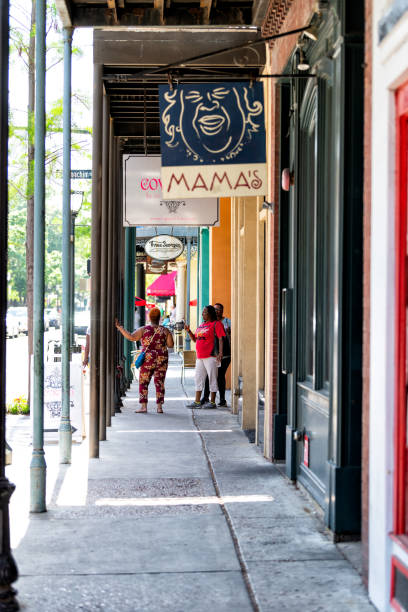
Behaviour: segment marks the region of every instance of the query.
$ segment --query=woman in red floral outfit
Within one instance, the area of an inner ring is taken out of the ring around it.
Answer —
[[[161,314],[159,308],[154,308],[149,312],[150,324],[138,329],[134,333],[129,333],[119,324],[117,320],[115,322],[117,328],[124,337],[131,341],[135,341],[140,340],[145,354],[145,359],[139,371],[139,401],[142,407],[134,412],[141,413],[147,413],[148,393],[148,387],[153,375],[156,392],[157,413],[163,413],[162,405],[164,401],[165,386],[164,386],[168,363],[168,348],[172,348],[174,344],[172,335],[168,329],[159,325]]]

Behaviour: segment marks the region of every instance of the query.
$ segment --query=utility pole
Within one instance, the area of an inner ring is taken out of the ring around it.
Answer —
[[[67,464],[71,463],[72,439],[72,431],[70,417],[70,374],[72,331],[72,299],[73,289],[72,285],[71,252],[71,179],[70,175],[71,171],[71,71],[72,65],[71,58],[73,28],[64,28],[63,32],[64,42],[64,85],[63,108],[63,214],[62,247],[62,352],[61,356],[62,376],[62,408],[59,432],[60,463]]]

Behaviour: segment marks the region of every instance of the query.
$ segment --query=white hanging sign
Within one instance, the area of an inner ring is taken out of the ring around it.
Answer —
[[[217,198],[189,199],[177,199],[163,200],[162,185],[160,173],[161,169],[161,156],[151,156],[123,155],[123,226],[146,226],[219,226],[219,204]]]
[[[181,255],[184,249],[184,246],[181,240],[174,236],[166,235],[161,234],[150,239],[146,242],[144,247],[147,254],[153,258],[162,261],[166,261],[174,259]]]

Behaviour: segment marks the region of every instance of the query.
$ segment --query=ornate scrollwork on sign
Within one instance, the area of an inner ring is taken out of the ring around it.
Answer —
[[[165,204],[169,211],[169,213],[176,213],[178,209],[181,205],[184,206],[186,205],[185,201],[175,200],[170,200],[166,201],[162,201],[160,202],[160,206],[164,206],[162,205]]]

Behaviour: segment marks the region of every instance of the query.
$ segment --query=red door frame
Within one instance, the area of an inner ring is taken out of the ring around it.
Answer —
[[[407,473],[406,406],[406,387],[407,383],[406,364],[406,314],[408,301],[407,290],[407,178],[408,174],[407,161],[408,126],[408,82],[397,90],[396,95],[396,207],[395,222],[396,256],[396,339],[395,347],[396,355],[396,409],[394,434],[395,452],[394,495],[394,535],[403,536],[406,531],[406,477]]]

